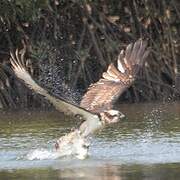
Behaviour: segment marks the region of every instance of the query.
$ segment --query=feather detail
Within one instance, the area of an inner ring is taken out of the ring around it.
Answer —
[[[98,120],[99,118],[97,115],[90,112],[83,108],[68,102],[65,100],[61,98],[57,98],[53,96],[52,96],[43,88],[36,83],[32,78],[28,72],[25,68],[25,63],[24,65],[22,54],[20,55],[18,51],[16,49],[16,53],[14,55],[11,51],[11,56],[10,61],[13,69],[17,77],[25,83],[25,85],[35,92],[41,95],[51,103],[53,104],[55,108],[61,112],[65,113],[67,115],[75,115],[79,114],[80,115],[86,120],[94,119]]]
[[[124,91],[130,87],[136,78],[136,77],[138,73],[149,53],[149,50],[146,49],[147,45],[147,42],[140,39],[133,44],[132,43],[127,46],[125,52],[123,49],[120,53],[117,60],[117,68],[112,64],[108,65],[107,71],[102,74],[102,78],[98,81],[90,86],[87,91],[83,97],[81,101],[81,107],[83,107],[93,112],[99,113],[112,108],[113,104]]]

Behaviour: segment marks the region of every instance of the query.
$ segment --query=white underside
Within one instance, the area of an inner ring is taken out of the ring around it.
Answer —
[[[79,130],[76,130],[66,135],[61,137],[58,141],[59,147],[57,150],[57,153],[61,156],[71,156],[69,155],[75,156],[79,159],[85,159],[88,155],[88,148],[89,144],[87,139],[81,135]]]

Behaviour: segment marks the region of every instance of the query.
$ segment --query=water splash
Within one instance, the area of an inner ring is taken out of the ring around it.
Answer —
[[[89,142],[88,144],[87,139],[81,136],[80,137],[79,131],[75,131],[61,137],[57,142],[59,147],[55,150],[40,149],[36,149],[30,152],[26,155],[26,158],[29,160],[40,160],[51,159],[55,159],[66,156],[71,157],[73,156],[79,159],[84,159],[89,155],[88,152]]]
[[[36,149],[32,151],[27,154],[26,157],[28,160],[39,160],[52,159],[56,159],[60,157],[60,154],[54,151],[49,150],[45,149]]]
[[[70,149],[70,147],[67,147],[65,152],[64,150],[59,152],[60,151],[55,151],[44,149],[36,149],[32,151],[29,152],[25,157],[25,159],[30,160],[50,160],[50,159],[52,160],[65,157],[77,157],[75,158],[80,159],[82,160],[86,158],[87,156],[88,158],[88,153],[86,149],[81,149],[83,148],[79,149],[79,148],[77,149],[81,152],[74,152],[74,149]]]
[[[85,159],[88,155],[88,148],[90,144],[89,145],[88,139],[84,137],[81,135],[79,130],[75,130],[65,135],[58,139],[56,143],[57,143],[57,151],[59,154],[72,155],[76,156],[79,159]]]

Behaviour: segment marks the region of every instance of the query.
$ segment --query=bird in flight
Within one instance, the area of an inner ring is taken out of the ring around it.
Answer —
[[[80,158],[85,157],[87,154],[88,147],[87,143],[85,139],[96,131],[108,124],[115,123],[125,116],[119,111],[112,108],[116,101],[122,94],[126,90],[132,85],[136,78],[140,69],[142,68],[143,64],[149,53],[147,46],[147,42],[141,39],[140,39],[133,43],[128,45],[125,50],[121,50],[116,62],[116,66],[112,63],[108,66],[107,70],[103,73],[101,78],[96,82],[90,85],[87,91],[83,96],[81,101],[79,105],[68,102],[64,99],[53,96],[46,90],[36,83],[26,69],[24,56],[25,52],[25,48],[20,54],[17,49],[14,55],[11,51],[11,56],[10,60],[14,71],[17,77],[25,83],[25,85],[37,93],[41,95],[51,103],[58,111],[62,112],[67,115],[80,115],[84,120],[84,121],[79,128],[62,137],[58,139],[55,145],[56,150],[60,152],[67,149],[69,146],[71,150],[74,148]],[[73,147],[77,146],[78,143],[78,149]]]

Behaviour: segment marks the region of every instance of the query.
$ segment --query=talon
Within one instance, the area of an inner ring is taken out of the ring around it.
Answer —
[[[57,141],[55,144],[55,148],[56,150],[59,149],[59,145]]]
[[[89,144],[83,144],[83,147],[88,149],[89,148]]]

